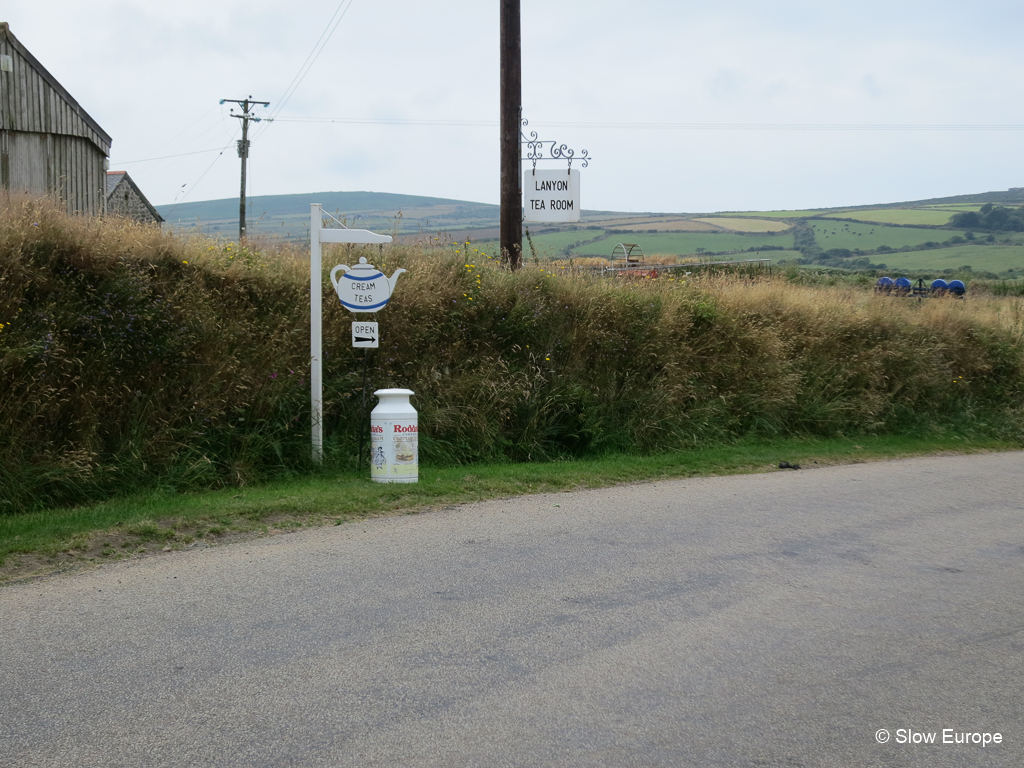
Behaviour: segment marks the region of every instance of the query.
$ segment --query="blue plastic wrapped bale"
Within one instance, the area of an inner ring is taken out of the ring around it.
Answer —
[[[954,280],[949,282],[948,289],[951,293],[957,296],[962,296],[965,294],[966,290],[965,284],[960,280]]]
[[[949,287],[945,280],[941,279],[937,279],[931,282],[931,287],[932,291],[937,292],[946,291]]]
[[[887,293],[891,291],[894,283],[893,279],[887,276],[883,276],[878,279],[875,288],[876,292],[885,292]]]
[[[908,289],[912,286],[912,282],[908,278],[904,277],[900,277],[895,280],[895,286],[898,288]]]

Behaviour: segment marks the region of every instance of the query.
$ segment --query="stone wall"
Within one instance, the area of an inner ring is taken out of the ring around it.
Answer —
[[[158,223],[162,220],[154,215],[152,209],[130,181],[127,174],[123,174],[120,180],[109,194],[107,201],[107,215],[126,217],[141,223]]]

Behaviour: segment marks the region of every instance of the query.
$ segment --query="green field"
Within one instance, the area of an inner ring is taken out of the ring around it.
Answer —
[[[650,234],[632,233],[610,236],[600,241],[581,247],[575,251],[576,255],[610,257],[616,243],[626,242],[639,244],[646,255],[695,255],[698,248],[710,252],[747,251],[749,248],[765,245],[776,245],[791,249],[795,243],[792,233],[747,235],[730,233],[660,233]]]
[[[965,265],[970,265],[974,271],[986,271],[996,273],[1005,273],[1012,269],[1024,275],[1024,245],[963,245],[948,248],[900,253],[892,253],[882,254],[872,257],[872,261],[886,264],[891,271],[910,270],[936,270],[957,269]]]
[[[860,221],[894,224],[902,224],[936,226],[946,225],[953,214],[952,211],[916,209],[874,209],[872,210],[849,211],[829,214],[825,218],[854,219]]]
[[[874,250],[883,245],[896,249],[902,247],[919,245],[929,241],[942,242],[959,233],[955,231],[912,228],[842,222],[831,224],[819,220],[810,223],[814,231],[817,244],[824,250],[839,248],[849,249]]]
[[[816,210],[763,211],[731,212],[718,212],[710,215],[717,216],[740,217],[773,218],[802,218],[822,216],[846,209],[819,209]]]
[[[692,220],[696,222],[710,224],[723,229],[744,233],[783,232],[793,225],[786,222],[768,219],[759,219],[748,217],[737,217],[715,216],[713,217],[704,217]]]
[[[582,230],[545,233],[532,236],[533,244],[539,258],[564,258],[563,250],[574,243],[593,238],[604,233],[604,229],[588,229]],[[530,256],[530,247],[524,236],[524,253]]]
[[[922,208],[938,210],[944,210],[952,212],[950,213],[968,211],[979,211],[982,206],[979,204],[945,204],[941,205],[932,205],[922,206]]]

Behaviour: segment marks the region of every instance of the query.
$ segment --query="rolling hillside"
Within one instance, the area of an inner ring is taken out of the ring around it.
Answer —
[[[981,209],[983,205],[1024,206],[1024,187],[1001,191],[906,202],[842,208],[783,211],[741,211],[706,213],[633,213],[585,210],[579,225],[529,225],[530,241],[524,241],[524,253],[535,258],[609,257],[617,242],[638,243],[649,257],[719,257],[743,254],[839,268],[928,269],[939,271],[967,268],[1013,278],[1024,273],[1024,233],[951,229],[949,221],[954,214]],[[325,211],[351,226],[389,232],[405,242],[418,241],[443,244],[468,239],[480,244],[498,239],[498,205],[440,198],[373,192],[324,192],[305,194],[260,196],[249,199],[248,231],[255,236],[302,240],[308,237],[309,203],[322,202]],[[169,226],[181,230],[198,229],[230,240],[237,237],[237,198],[158,206]]]

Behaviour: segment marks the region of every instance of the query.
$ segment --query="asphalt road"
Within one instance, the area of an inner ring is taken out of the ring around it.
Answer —
[[[758,475],[687,480],[495,501],[435,513],[383,519],[117,564],[0,589],[0,766],[25,766],[219,766],[482,766],[669,766],[1020,767],[1024,758],[1024,453],[932,458]],[[1000,734],[1001,744],[942,744],[944,728],[956,733]],[[937,743],[899,743],[933,734]]]

